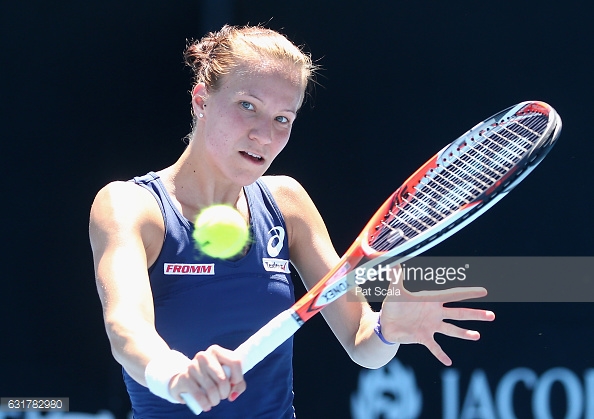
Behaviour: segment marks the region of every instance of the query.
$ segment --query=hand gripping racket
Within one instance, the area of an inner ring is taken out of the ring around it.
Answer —
[[[252,368],[297,331],[307,320],[355,286],[353,275],[347,275],[357,267],[373,267],[380,256],[385,263],[401,263],[438,244],[471,222],[500,200],[529,174],[543,159],[555,143],[561,131],[561,119],[552,107],[543,102],[529,101],[511,107],[480,123],[440,151],[422,166],[391,195],[377,211],[337,265],[306,294],[290,308],[275,317],[235,350],[241,357],[243,374]],[[196,415],[203,411],[190,394],[182,394],[183,398]]]

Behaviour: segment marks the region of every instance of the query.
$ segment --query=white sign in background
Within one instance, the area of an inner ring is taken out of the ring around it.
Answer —
[[[463,376],[461,372],[454,368],[446,368],[441,375],[441,419],[525,419],[516,412],[514,406],[529,406],[532,418],[541,419],[594,419],[594,368],[589,368],[579,372],[563,367],[553,367],[540,374],[527,367],[518,367],[509,370],[500,376],[488,376],[488,372],[482,369],[475,369],[467,376]],[[388,365],[376,370],[361,370],[356,391],[351,396],[351,414],[353,419],[417,419],[429,417],[423,412],[423,400],[430,403],[423,395],[413,368],[402,365],[398,359],[394,359]],[[565,412],[553,412],[551,407],[564,398]],[[497,383],[491,388],[490,383]],[[461,383],[468,383],[464,387]]]

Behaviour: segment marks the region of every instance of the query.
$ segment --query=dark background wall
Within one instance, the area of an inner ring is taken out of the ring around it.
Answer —
[[[112,360],[103,328],[87,236],[88,212],[96,190],[111,180],[124,179],[170,165],[180,153],[191,122],[189,100],[191,77],[181,60],[186,41],[224,24],[264,23],[306,47],[323,67],[313,99],[302,109],[289,144],[270,172],[290,174],[305,185],[325,218],[338,251],[343,253],[380,202],[428,157],[483,118],[522,100],[539,99],[552,104],[563,117],[564,129],[559,143],[538,169],[517,190],[471,226],[430,252],[435,255],[494,256],[593,256],[593,224],[590,217],[592,136],[586,131],[594,113],[592,102],[594,66],[592,8],[588,2],[547,0],[540,2],[476,1],[434,2],[257,1],[69,1],[1,0],[0,5],[0,138],[2,235],[4,239],[0,293],[0,396],[70,396],[72,411],[95,412],[105,408],[122,417],[129,407],[117,364]],[[477,325],[484,338],[476,343],[440,339],[467,386],[471,372],[485,368],[491,387],[509,370],[523,365],[541,374],[560,365],[580,376],[594,364],[589,346],[594,309],[590,303],[483,304],[499,314],[495,324]],[[301,417],[349,417],[349,396],[355,390],[360,369],[350,362],[320,318],[316,318],[296,335],[296,408]],[[423,418],[441,417],[443,367],[422,347],[402,347],[398,360],[415,369],[424,397]],[[519,418],[533,417],[528,390],[515,398]],[[550,405],[563,413],[568,398],[560,387]]]

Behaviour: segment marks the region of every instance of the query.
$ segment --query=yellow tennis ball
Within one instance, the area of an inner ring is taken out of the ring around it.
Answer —
[[[244,249],[248,241],[249,235],[249,229],[243,217],[234,207],[223,204],[216,204],[202,210],[196,218],[193,236],[195,242],[201,251],[212,257],[223,259],[227,259],[237,255]]]

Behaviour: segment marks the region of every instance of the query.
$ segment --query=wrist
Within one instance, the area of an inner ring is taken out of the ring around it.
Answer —
[[[182,372],[186,371],[191,362],[191,360],[181,353],[174,350],[170,350],[157,357],[152,359],[147,365],[145,369],[145,379],[149,390],[154,394],[172,403],[181,403],[171,395],[169,389],[170,382],[174,376]]]
[[[383,334],[382,332],[381,325],[381,309],[377,314],[377,320],[375,325],[374,330],[375,333],[382,342],[387,345],[394,345],[398,342],[392,342],[387,340]]]

